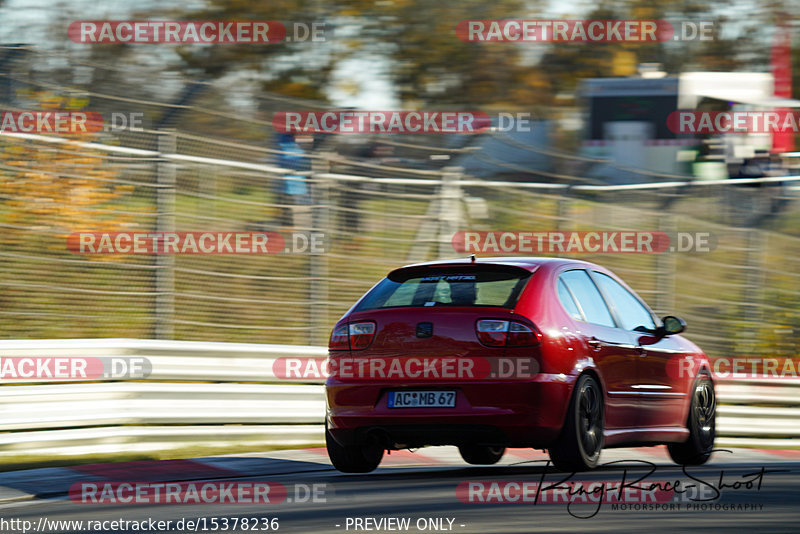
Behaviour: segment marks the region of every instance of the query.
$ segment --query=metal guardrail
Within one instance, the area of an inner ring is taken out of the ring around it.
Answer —
[[[62,380],[5,383],[0,389],[0,458],[24,455],[60,455],[150,451],[202,445],[222,447],[237,446],[299,446],[323,442],[324,395],[321,380],[276,378],[272,368],[276,358],[292,356],[318,357],[327,355],[326,347],[310,346],[120,339],[93,339],[89,340],[46,340],[0,341],[0,358],[23,357],[146,357],[152,365],[152,372],[146,379],[134,381],[103,380],[66,383]],[[800,448],[800,379],[731,378],[716,382],[719,401],[717,429],[719,446]]]
[[[323,415],[325,410],[322,381],[276,378],[272,371],[273,362],[280,357],[323,357],[327,355],[327,347],[128,339],[67,339],[47,340],[0,341],[0,358],[47,357],[122,358],[140,357],[149,360],[152,371],[144,380],[99,380],[74,383],[61,379],[4,380],[0,392],[0,457],[73,455],[166,450],[192,446],[235,447],[301,446],[324,443]]]
[[[723,446],[734,446],[776,448],[800,448],[800,378],[793,377],[773,378],[739,377],[735,376],[731,378],[717,379],[717,395],[721,404],[718,408],[717,429],[717,444]]]
[[[318,380],[295,380],[275,377],[271,370],[274,360],[281,357],[327,357],[327,347],[315,346],[183,341],[128,339],[60,339],[56,340],[0,340],[0,358],[23,357],[145,357],[152,363],[152,373],[148,376],[147,381],[167,381],[246,382],[263,383],[276,382],[287,383],[291,382],[322,383]],[[62,383],[63,379],[51,381]]]

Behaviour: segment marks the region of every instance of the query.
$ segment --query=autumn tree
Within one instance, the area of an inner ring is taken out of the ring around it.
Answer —
[[[63,250],[66,236],[71,233],[85,231],[120,231],[134,219],[129,210],[115,212],[113,203],[131,191],[133,186],[120,183],[117,169],[108,164],[107,156],[82,145],[98,134],[74,133],[61,136],[64,142],[52,143],[19,139],[12,136],[0,136],[0,221],[6,227],[2,239],[6,246],[25,242],[29,245],[33,235],[46,236],[48,241]],[[75,111],[85,108],[86,99],[45,90],[25,91],[21,100],[31,103],[30,109],[46,111]]]

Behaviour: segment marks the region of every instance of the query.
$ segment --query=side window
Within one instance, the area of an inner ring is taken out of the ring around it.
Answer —
[[[621,323],[621,327],[627,330],[634,330],[641,329],[654,330],[656,326],[650,313],[635,296],[615,280],[606,274],[594,271],[595,277],[599,285],[602,290],[610,300]]]
[[[558,280],[558,297],[567,312],[575,319],[583,321],[584,319],[567,287],[561,279]]]
[[[586,318],[587,322],[609,327],[616,327],[610,312],[597,288],[585,270],[570,270],[561,274],[560,278],[575,297]]]

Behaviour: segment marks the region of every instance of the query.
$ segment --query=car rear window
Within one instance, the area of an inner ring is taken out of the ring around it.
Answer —
[[[446,306],[478,306],[513,307],[532,272],[520,268],[481,267],[421,270],[415,269],[396,271],[383,280],[364,297],[354,311],[359,311],[384,308]]]

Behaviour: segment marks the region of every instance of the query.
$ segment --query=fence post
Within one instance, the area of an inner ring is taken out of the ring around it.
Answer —
[[[321,231],[325,234],[323,238],[325,249],[321,254],[310,252],[309,263],[309,317],[310,325],[308,337],[308,345],[327,341],[328,319],[328,300],[329,296],[328,283],[329,268],[328,259],[329,250],[332,245],[330,207],[331,203],[330,194],[330,184],[328,179],[319,177],[324,173],[330,172],[330,164],[331,154],[323,154],[323,159],[312,160],[312,172],[310,179],[312,190],[316,189],[312,203],[312,213],[311,232]]]
[[[575,220],[572,213],[572,199],[565,193],[560,193],[556,201],[556,230],[561,232],[568,231],[572,231],[575,227]]]
[[[175,163],[163,159],[164,154],[175,154],[177,150],[177,138],[174,130],[159,131],[158,143],[159,159],[157,164],[156,189],[156,205],[157,209],[156,228],[156,233],[168,233],[175,232],[175,223],[176,167]],[[175,284],[174,273],[175,259],[173,255],[167,254],[155,254],[155,287],[156,293],[155,302],[154,335],[155,339],[174,339],[174,296]]]
[[[458,167],[447,167],[443,169],[441,190],[439,196],[439,205],[438,258],[453,257],[452,238],[464,219],[462,211],[463,191],[460,185],[460,181],[462,169]]]
[[[764,242],[765,233],[754,228],[745,229],[745,255],[743,264],[745,278],[742,290],[742,321],[745,327],[738,329],[741,334],[737,345],[743,355],[756,355],[758,348],[754,333],[761,331],[762,319],[762,296],[764,284],[764,268],[763,263],[765,252]]]
[[[659,315],[663,315],[673,313],[677,313],[675,309],[675,283],[677,267],[676,252],[669,250],[664,252],[654,254],[656,277],[656,295],[654,306],[656,311]],[[668,235],[672,239],[676,234],[677,227],[675,216],[671,214],[665,214],[658,217],[658,230]]]

